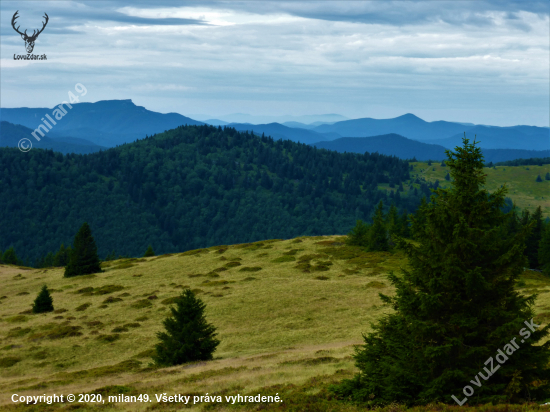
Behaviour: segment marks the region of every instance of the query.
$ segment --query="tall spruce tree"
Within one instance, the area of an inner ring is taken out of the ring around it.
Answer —
[[[427,202],[425,197],[422,197],[420,205],[415,215],[414,214],[414,219],[411,218],[410,232],[413,239],[418,239],[422,237],[424,228],[426,223],[426,217],[424,211],[426,210]]]
[[[393,234],[399,234],[400,230],[400,225],[398,211],[396,206],[392,203],[389,210],[387,215],[386,216],[386,222],[387,230],[390,236]]]
[[[50,294],[46,285],[44,285],[33,304],[32,311],[34,313],[41,313],[52,312],[54,309],[53,304],[53,300]]]
[[[370,227],[361,220],[357,220],[355,225],[348,234],[346,240],[346,244],[352,246],[356,246],[367,247],[369,242],[369,235]]]
[[[550,276],[550,223],[546,223],[543,227],[543,232],[541,240],[539,244],[538,254],[538,258],[540,266],[542,270],[546,275]]]
[[[529,264],[529,268],[534,269],[539,269],[540,267],[539,263],[538,256],[539,245],[542,238],[543,223],[541,206],[538,206],[534,213],[532,214],[529,222],[532,223],[532,228],[531,232],[526,241],[525,255],[527,256]]]
[[[70,247],[66,248],[63,243],[62,243],[58,251],[55,255],[53,264],[57,267],[63,267],[67,265],[69,260],[70,252],[71,254],[71,249]]]
[[[404,210],[400,218],[400,233],[399,235],[404,238],[410,238],[411,235],[410,231],[408,214],[406,210]]]
[[[64,277],[71,277],[101,272],[100,262],[97,252],[97,247],[90,228],[86,221],[81,227],[75,237],[74,244],[69,257],[69,261],[65,269]]]
[[[386,221],[383,209],[383,201],[381,200],[377,206],[373,218],[373,223],[370,228],[369,239],[368,247],[369,251],[388,251],[389,249],[388,238],[386,226]]]
[[[216,337],[216,328],[212,325],[207,323],[204,313],[206,304],[189,289],[185,289],[177,301],[175,307],[171,307],[171,315],[162,322],[167,332],[156,333],[161,342],[156,345],[156,353],[153,358],[156,363],[161,366],[168,366],[201,360],[212,360],[214,351],[220,342]]]
[[[453,178],[451,189],[439,189],[419,213],[425,221],[424,226],[415,225],[418,244],[400,242],[409,259],[410,270],[403,270],[402,276],[390,274],[389,279],[397,290],[394,296],[381,295],[382,300],[393,308],[394,312],[382,318],[364,338],[365,344],[355,352],[356,364],[360,371],[353,379],[344,381],[333,389],[340,397],[373,405],[385,405],[395,402],[407,404],[426,404],[432,402],[454,403],[453,395],[461,402],[472,404],[543,399],[548,395],[550,375],[549,369],[550,343],[539,344],[548,335],[550,326],[527,329],[525,322],[531,321],[534,315],[532,307],[536,296],[523,296],[515,290],[515,285],[526,263],[523,251],[530,227],[523,227],[515,234],[508,233],[506,217],[500,209],[504,203],[505,187],[490,194],[484,189],[483,157],[480,148],[465,139],[462,147],[457,147],[455,153],[447,151],[447,165]],[[503,364],[497,363],[499,350],[506,352],[507,359]],[[530,338],[517,335],[522,329],[530,332]],[[515,337],[519,346],[518,353],[512,353],[517,349],[510,343]],[[494,370],[487,362],[493,356]]]

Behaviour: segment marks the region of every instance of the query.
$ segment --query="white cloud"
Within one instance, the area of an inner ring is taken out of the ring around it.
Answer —
[[[485,2],[449,2],[447,10],[441,11],[441,2],[372,2],[267,3],[263,2],[190,4],[180,7],[160,3],[121,5],[117,2],[105,2],[118,17],[109,20],[109,10],[97,11],[91,3],[42,3],[40,9],[56,6],[50,13],[50,25],[41,36],[35,52],[48,54],[48,64],[23,65],[9,57],[24,52],[22,40],[14,36],[2,36],[1,94],[3,107],[43,105],[52,107],[54,94],[81,81],[90,90],[89,101],[128,97],[152,110],[220,114],[234,112],[248,112],[252,114],[310,114],[324,112],[337,112],[349,117],[387,117],[412,112],[429,120],[446,119],[491,124],[534,124],[549,126],[549,14],[518,9],[517,3],[510,3],[510,10]],[[162,24],[163,19],[199,20],[202,24]],[[16,2],[1,2],[2,15],[9,15]],[[78,35],[55,33],[60,27],[82,33]],[[36,81],[38,74],[44,80],[40,85]],[[408,14],[411,22],[401,24]],[[3,35],[6,30],[4,18],[1,29]]]

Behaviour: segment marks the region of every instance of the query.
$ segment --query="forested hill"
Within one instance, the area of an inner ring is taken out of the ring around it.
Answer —
[[[85,220],[90,224],[102,258],[114,249],[117,255],[138,256],[151,244],[157,253],[181,251],[221,244],[230,244],[277,238],[289,238],[303,235],[346,234],[358,218],[367,219],[378,202],[383,199],[387,205],[393,200],[400,209],[414,210],[419,202],[418,196],[405,197],[377,189],[377,183],[399,184],[409,178],[409,164],[399,159],[376,154],[343,154],[315,148],[303,144],[257,136],[230,128],[223,129],[210,126],[182,126],[175,129],[129,144],[87,155],[64,155],[47,150],[35,150],[25,153],[9,148],[0,149],[0,251],[13,245],[20,257],[34,260],[43,254],[58,249],[61,243],[70,244],[77,230]]]

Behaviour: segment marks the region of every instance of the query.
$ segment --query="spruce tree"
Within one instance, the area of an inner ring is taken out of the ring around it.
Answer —
[[[407,211],[405,209],[402,214],[400,218],[400,231],[399,235],[404,238],[410,238],[411,235],[410,230],[409,223],[409,219]]]
[[[396,289],[395,295],[380,297],[395,310],[381,319],[373,327],[373,331],[364,337],[365,344],[355,352],[356,365],[360,371],[353,379],[344,381],[333,389],[339,397],[373,405],[386,405],[395,402],[411,405],[435,402],[455,403],[453,396],[460,402],[471,404],[541,400],[548,396],[550,375],[549,363],[550,343],[539,344],[549,333],[550,326],[528,329],[525,323],[532,324],[534,296],[522,296],[514,288],[526,262],[523,251],[530,227],[523,227],[515,234],[508,233],[506,217],[501,210],[507,189],[503,187],[490,194],[484,189],[483,157],[480,148],[465,139],[462,147],[457,147],[455,153],[447,151],[447,162],[453,181],[450,189],[439,188],[419,213],[426,223],[415,226],[418,243],[400,242],[409,259],[410,270],[403,270],[402,276],[390,274],[389,279]],[[505,350],[508,359],[503,364],[496,355]],[[523,330],[530,332],[529,338],[517,335]],[[514,338],[518,340],[519,350],[510,343]],[[487,362],[493,356],[494,368]]]
[[[357,220],[355,225],[348,234],[346,240],[346,244],[353,246],[367,247],[369,242],[369,231],[370,227],[361,220]]]
[[[536,182],[543,182],[542,178],[541,178],[540,174],[539,174],[536,179]]]
[[[373,218],[373,223],[370,229],[368,247],[369,251],[388,251],[389,249],[388,238],[387,234],[385,218],[383,210],[383,201],[381,200],[377,206]]]
[[[424,212],[427,206],[427,202],[425,197],[422,197],[420,204],[414,217],[411,221],[410,231],[413,239],[420,239],[423,233],[423,229],[426,223],[426,218]]]
[[[144,254],[144,257],[150,257],[155,256],[155,253],[151,245],[150,244]]]
[[[541,269],[546,275],[550,276],[550,223],[545,223],[543,229],[543,234],[541,240],[539,244],[538,255],[538,259]]]
[[[531,223],[531,232],[526,241],[525,255],[527,256],[529,264],[529,268],[534,269],[538,269],[539,265],[538,256],[539,244],[542,238],[543,223],[542,218],[542,211],[539,205],[530,218],[529,223]]]
[[[170,366],[200,360],[212,360],[214,351],[220,342],[216,337],[216,328],[207,322],[204,315],[205,304],[189,289],[185,289],[177,301],[175,307],[171,307],[171,315],[162,322],[167,332],[158,332],[157,337],[161,340],[156,346],[156,353],[153,358],[156,364],[163,366]]]
[[[21,262],[20,261],[16,254],[14,247],[11,247],[5,251],[2,257],[2,261],[6,264],[17,265]]]
[[[55,254],[53,263],[55,267],[63,267],[67,265],[68,263],[69,258],[71,250],[71,248],[70,247],[66,248],[62,243],[57,253]]]
[[[44,285],[33,304],[32,311],[34,313],[41,313],[52,312],[54,309],[53,304],[53,300],[48,290],[46,285]]]
[[[394,241],[393,236],[400,236],[401,229],[399,215],[396,206],[392,203],[389,210],[385,220],[386,220],[386,227],[387,231],[388,243],[390,247],[394,246]]]
[[[64,275],[66,277],[71,277],[101,272],[100,263],[97,252],[97,247],[90,228],[88,224],[84,223],[79,230],[74,239],[74,243]]]

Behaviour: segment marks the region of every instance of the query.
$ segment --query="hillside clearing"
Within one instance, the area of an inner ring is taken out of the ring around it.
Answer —
[[[351,376],[355,371],[352,355],[354,345],[362,343],[361,334],[370,330],[369,324],[390,309],[382,306],[378,292],[392,293],[386,274],[393,269],[397,274],[406,261],[402,253],[366,253],[357,248],[344,246],[341,235],[283,240],[273,240],[230,246],[220,246],[158,257],[120,260],[104,263],[104,273],[65,279],[61,268],[39,270],[0,265],[0,280],[3,284],[0,301],[0,406],[9,410],[28,409],[11,403],[11,394],[28,395],[83,393],[148,393],[154,400],[154,394],[252,394],[279,395],[289,403],[300,392],[303,399],[325,389],[326,384]],[[169,312],[169,302],[186,287],[193,289],[207,303],[206,318],[217,327],[221,343],[213,361],[160,369],[152,366],[150,358],[162,321]],[[537,303],[538,320],[550,320],[550,281],[535,272],[525,272],[521,286],[525,291],[541,293]],[[51,289],[56,312],[37,315],[29,314],[30,305],[44,283]],[[154,403],[148,404],[133,403],[102,406],[101,410],[145,410],[149,408],[168,410],[173,406]],[[337,402],[330,410],[360,410]],[[96,410],[92,403],[83,410]],[[108,389],[108,385],[118,385],[122,388]],[[54,410],[63,406],[49,405]],[[230,408],[223,404],[218,410]],[[206,406],[194,406],[199,411]]]

